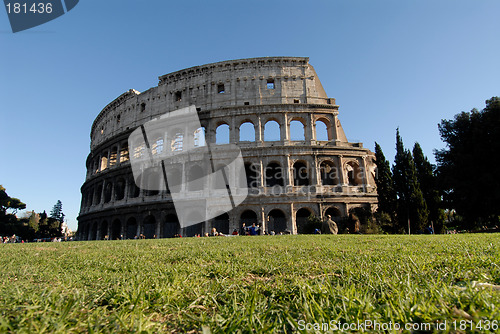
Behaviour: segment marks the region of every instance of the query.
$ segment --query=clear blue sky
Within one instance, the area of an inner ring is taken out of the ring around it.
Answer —
[[[309,56],[329,97],[334,97],[340,106],[340,118],[347,136],[351,141],[360,141],[373,150],[375,141],[380,143],[387,158],[392,161],[395,151],[395,129],[399,127],[406,146],[411,148],[417,140],[433,162],[433,149],[444,147],[436,127],[442,118],[451,119],[457,112],[484,107],[485,99],[500,95],[500,0],[445,1],[406,0],[384,1],[329,0],[321,1],[240,1],[82,0],[74,9],[56,20],[24,32],[12,34],[5,10],[0,8],[0,180],[9,194],[24,201],[30,210],[49,212],[59,198],[71,228],[76,229],[80,200],[80,189],[85,177],[85,160],[89,152],[91,123],[104,106],[130,88],[143,91],[158,84],[158,76],[187,67],[224,60],[265,56]]]

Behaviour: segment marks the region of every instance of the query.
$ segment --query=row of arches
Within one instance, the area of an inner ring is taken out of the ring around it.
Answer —
[[[330,141],[334,139],[334,130],[331,120],[326,116],[317,117],[313,122],[299,116],[291,117],[287,123],[280,118],[272,117],[265,120],[261,129],[259,120],[249,119],[243,119],[238,126],[234,126],[235,134],[231,134],[232,130],[229,123],[225,121],[218,122],[213,134],[207,137],[205,125],[194,130],[180,129],[175,129],[168,133],[158,133],[148,134],[152,155],[159,154],[166,150],[174,152],[185,150],[188,146],[198,147],[205,146],[207,141],[217,144],[228,144],[233,141],[242,142],[252,142],[263,141],[268,142],[288,140],[293,141],[302,141],[314,139],[318,141]],[[131,154],[135,159],[144,156],[147,148],[143,142],[128,148],[128,141],[118,143],[109,148],[95,153],[96,158],[90,161],[88,167],[88,176],[100,172],[124,162],[129,161]],[[281,128],[287,127],[286,132]]]
[[[294,118],[288,123],[289,129],[289,140],[294,141],[305,141],[307,124],[305,120],[301,118]],[[254,142],[259,140],[256,131],[256,126],[251,120],[246,120],[238,126],[238,132],[239,135],[238,142]],[[283,140],[281,132],[281,124],[275,119],[269,119],[264,125],[263,141],[279,141]],[[329,121],[325,119],[318,119],[314,124],[315,132],[317,141],[327,141],[332,140],[333,134],[328,128],[329,124]],[[226,144],[230,143],[230,127],[228,123],[222,122],[216,127],[216,144]]]
[[[214,179],[214,184],[206,185],[204,177],[207,169],[197,164],[186,166],[180,164],[168,167],[166,172],[168,183],[163,178],[163,171],[159,167],[146,170],[138,180],[119,177],[114,180],[106,180],[83,191],[82,207],[88,207],[99,204],[122,200],[126,197],[135,198],[141,196],[141,188],[146,190],[142,191],[142,196],[154,196],[159,194],[161,189],[169,193],[177,193],[181,191],[196,191],[203,190],[209,187],[215,189],[225,189],[226,185],[225,181],[219,177]],[[239,186],[253,189],[262,186],[266,187],[285,186],[287,170],[283,167],[279,161],[271,161],[261,170],[260,164],[245,162],[243,172],[246,178],[240,178],[244,183]],[[333,161],[329,160],[320,161],[316,185],[329,186],[341,186],[342,172]],[[313,185],[312,175],[315,171],[306,160],[298,160],[293,163],[291,170],[291,186],[308,186]],[[344,184],[351,186],[359,186],[364,184],[364,172],[355,159],[345,163],[344,168],[345,174]],[[227,167],[224,165],[217,165],[217,170]]]
[[[260,221],[256,212],[249,209],[245,210],[237,217],[238,221],[237,226],[231,226],[229,213],[224,213],[211,220],[206,225],[204,221],[181,229],[177,216],[174,214],[168,214],[161,221],[156,219],[154,215],[148,215],[141,221],[132,216],[125,219],[116,218],[111,220],[105,220],[86,223],[80,230],[79,238],[82,240],[102,240],[135,239],[142,236],[147,239],[156,238],[169,238],[174,237],[179,234],[183,236],[190,237],[207,233],[213,228],[227,235],[232,233],[232,229],[239,229],[244,224],[247,226],[252,226],[252,224],[261,225],[267,233],[273,232],[277,234],[284,233],[290,233],[291,229],[290,222],[283,210],[277,208],[270,210],[264,223]],[[305,207],[298,210],[295,215],[296,232],[300,234],[305,233],[309,218],[314,212],[309,208]],[[330,215],[335,220],[339,219],[341,214],[338,208],[334,207],[328,207],[325,212],[325,216]]]

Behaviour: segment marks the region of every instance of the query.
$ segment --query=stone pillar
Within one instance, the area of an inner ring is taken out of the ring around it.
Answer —
[[[312,177],[311,181],[311,185],[318,186],[320,186],[320,180],[321,178],[319,174],[319,170],[318,159],[316,154],[315,153],[311,162],[311,168],[310,166],[311,173],[311,177]]]
[[[104,202],[105,190],[107,183],[107,181],[103,180],[101,192],[100,201],[98,204],[103,204]]]
[[[258,123],[254,124],[255,132],[255,141],[258,143],[262,143],[263,139],[263,132],[264,134],[262,122],[260,117],[257,117],[257,122]]]
[[[290,137],[289,132],[290,134],[289,127],[288,116],[285,112],[285,114],[283,114],[283,118],[281,123],[280,126],[280,141],[283,142],[288,142],[290,141]]]
[[[363,192],[367,192],[368,182],[367,172],[366,161],[367,156],[365,155],[366,156],[362,156],[362,162],[361,166],[363,178]]]
[[[237,132],[238,132],[236,128],[236,122],[235,117],[231,117],[230,121],[228,125],[230,126],[229,133],[229,142],[230,144],[234,144],[238,142],[239,141],[239,137],[237,137]]]
[[[315,135],[313,132],[314,125],[313,124],[313,118],[311,114],[308,114],[307,117],[306,124],[304,129],[305,135],[305,140],[307,144],[310,144],[312,140],[315,140]]]
[[[290,165],[290,155],[286,155],[285,158],[283,167],[282,167],[285,172],[283,176],[284,178],[284,186],[293,186],[293,166]]]
[[[344,169],[344,162],[343,155],[339,155],[338,158],[339,177],[339,181],[340,185],[344,187],[345,186],[347,185],[345,181],[346,179],[346,177]]]

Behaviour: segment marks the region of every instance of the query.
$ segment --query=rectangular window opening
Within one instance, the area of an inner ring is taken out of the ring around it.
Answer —
[[[244,102],[244,105],[249,105],[251,103],[248,102]]]
[[[267,82],[267,89],[275,89],[275,86],[274,79],[268,79]]]
[[[175,91],[174,101],[178,102],[182,101],[182,93],[181,91],[177,91],[176,93]]]
[[[301,102],[297,99],[294,99],[294,103],[297,104]]]
[[[218,84],[217,88],[217,92],[220,94],[221,94],[225,93],[225,89],[224,84]]]

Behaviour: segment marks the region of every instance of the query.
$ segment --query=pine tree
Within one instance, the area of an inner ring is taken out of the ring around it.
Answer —
[[[62,211],[62,203],[59,199],[56,204],[54,206],[50,214],[50,218],[52,218],[60,222],[63,222],[64,220],[65,215],[64,214]]]
[[[378,198],[378,213],[387,213],[390,217],[393,224],[395,222],[396,214],[397,197],[395,192],[391,169],[388,161],[387,161],[379,144],[375,142],[375,153],[377,168],[376,178],[375,180],[377,188]]]
[[[417,173],[418,179],[423,196],[429,211],[429,222],[433,222],[435,231],[439,233],[443,231],[445,217],[444,212],[441,206],[442,202],[438,189],[437,179],[434,172],[435,168],[434,167],[423,153],[422,149],[418,142],[414,144],[413,152],[413,156]]]

